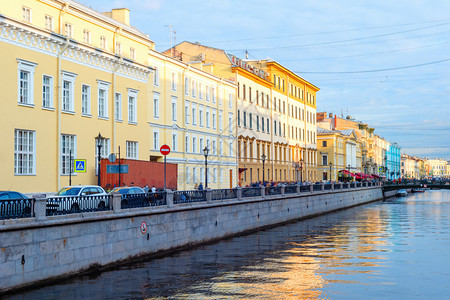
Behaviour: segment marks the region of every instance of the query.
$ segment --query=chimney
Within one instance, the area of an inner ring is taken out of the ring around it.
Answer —
[[[116,8],[118,9],[113,9],[109,12],[104,12],[103,14],[117,21],[129,26],[130,25],[129,14],[129,9],[125,8]]]

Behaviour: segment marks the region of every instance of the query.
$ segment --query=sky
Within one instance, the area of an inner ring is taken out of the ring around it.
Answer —
[[[320,88],[317,97],[317,111],[332,113],[342,117],[350,116],[375,128],[375,133],[391,142],[397,142],[405,153],[422,157],[450,159],[450,1],[442,0],[429,1],[421,0],[379,0],[375,1],[357,0],[324,0],[320,1],[254,0],[241,1],[229,0],[216,1],[142,0],[77,0],[82,4],[101,12],[123,7],[130,9],[130,23],[148,35],[156,43],[156,50],[163,51],[182,41],[199,42],[204,45],[222,49],[243,59],[247,51],[249,59],[262,59],[271,58]],[[171,42],[170,35],[171,26],[176,33]]]

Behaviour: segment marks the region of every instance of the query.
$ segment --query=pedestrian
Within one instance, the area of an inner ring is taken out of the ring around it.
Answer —
[[[151,191],[152,193],[156,193],[156,189],[154,185],[153,184]]]
[[[203,190],[203,186],[201,182],[198,187],[198,190],[202,191]]]
[[[149,189],[150,188],[146,185],[144,188],[144,192],[147,193],[148,193]]]

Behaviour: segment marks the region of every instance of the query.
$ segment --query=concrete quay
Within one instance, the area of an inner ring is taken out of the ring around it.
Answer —
[[[98,212],[53,216],[46,216],[38,211],[36,217],[1,221],[0,226],[0,293],[28,287],[37,286],[86,272],[99,271],[129,262],[161,255],[196,245],[251,232],[261,229],[323,214],[383,199],[382,186],[364,187],[350,189],[311,191],[307,192],[266,196],[261,190],[261,196],[242,198],[242,194],[235,199],[200,202],[174,205],[168,199],[168,205],[154,207],[123,209],[116,205],[113,210]]]

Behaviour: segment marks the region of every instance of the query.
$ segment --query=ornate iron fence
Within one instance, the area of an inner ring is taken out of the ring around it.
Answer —
[[[265,195],[281,195],[281,186],[267,186],[265,189]]]
[[[212,200],[217,200],[232,199],[237,198],[237,190],[235,189],[219,189],[215,190],[212,190]]]
[[[293,184],[289,185],[286,185],[285,188],[285,194],[290,194],[297,193],[297,185],[292,185]]]
[[[322,191],[322,184],[314,184],[313,187],[313,191]]]
[[[302,192],[309,192],[310,190],[310,185],[301,185],[300,190]]]
[[[136,194],[122,195],[121,206],[122,209],[130,208],[145,207],[167,205],[166,198],[166,192],[156,192],[154,193],[148,193]]]
[[[332,190],[332,185],[329,183],[324,185],[324,190]]]
[[[261,188],[259,187],[245,187],[247,188],[242,188],[242,197],[256,197],[261,195]]]
[[[32,199],[20,199],[0,200],[0,219],[6,219],[25,218],[34,217],[34,213],[35,199],[31,198]]]
[[[112,195],[91,195],[93,196],[67,197],[53,197],[47,199],[46,210],[46,216],[57,215],[63,215],[77,213],[91,212],[100,211],[111,210]]]
[[[175,191],[173,197],[173,203],[176,204],[199,202],[206,201],[206,192],[205,190],[199,191],[201,190],[190,190],[188,191]]]

